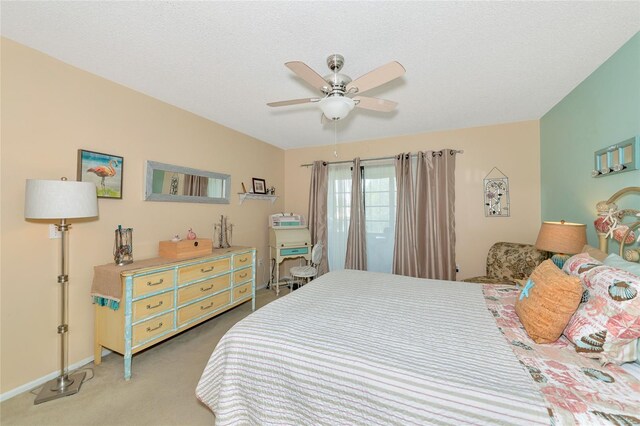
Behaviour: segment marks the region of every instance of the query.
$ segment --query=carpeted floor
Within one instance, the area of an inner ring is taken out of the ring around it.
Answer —
[[[251,303],[244,304],[134,356],[132,363],[132,378],[128,382],[123,379],[123,356],[114,353],[104,357],[101,365],[96,367],[92,363],[86,366],[94,370],[95,378],[83,384],[78,394],[33,406],[35,396],[28,392],[17,396],[0,404],[0,422],[3,426],[18,425],[150,425],[158,426],[171,425],[211,425],[215,422],[212,412],[195,398],[195,389],[204,367],[217,343],[227,330],[251,312]],[[276,299],[275,292],[263,289],[257,292],[257,309]],[[280,297],[284,297],[290,292],[286,290],[280,293]]]

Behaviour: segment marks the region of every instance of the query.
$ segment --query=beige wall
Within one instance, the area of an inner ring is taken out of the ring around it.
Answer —
[[[266,201],[247,201],[240,207],[237,196],[243,181],[250,186],[252,176],[265,178],[268,186],[284,187],[284,151],[275,147],[68,65],[8,40],[2,39],[1,182],[1,359],[1,392],[5,392],[55,371],[59,362],[59,340],[56,330],[59,320],[59,286],[56,282],[60,240],[49,240],[47,224],[24,221],[23,214],[25,179],[57,179],[64,175],[75,181],[77,148],[124,156],[124,188],[122,200],[101,199],[99,220],[75,223],[70,233],[70,364],[92,356],[93,308],[89,297],[93,266],[112,261],[113,231],[119,224],[134,229],[134,257],[139,259],[157,256],[158,242],[192,228],[202,237],[211,237],[213,224],[224,213],[234,225],[234,244],[255,246],[265,261],[268,254],[267,216],[284,209],[282,197],[273,205]],[[143,202],[144,170],[145,159],[231,174],[232,202],[228,205]],[[258,270],[260,282],[265,282],[267,270]]]
[[[508,241],[534,243],[540,224],[539,121],[528,121],[508,124],[397,137],[337,145],[338,159],[333,156],[333,146],[328,146],[287,150],[285,154],[285,210],[289,212],[301,212],[307,216],[310,169],[299,165],[318,160],[335,161],[351,159],[355,157],[368,158],[394,155],[401,152],[447,148],[462,149],[465,153],[456,157],[456,257],[461,269],[458,279],[480,275],[484,275],[486,254],[489,247],[496,241]],[[509,177],[512,216],[504,218],[485,218],[483,207],[483,179],[495,165]]]
[[[212,226],[222,213],[234,224],[234,243],[255,246],[267,265],[267,215],[281,211],[307,212],[310,169],[299,166],[317,159],[334,161],[332,146],[285,151],[63,63],[8,40],[2,38],[1,185],[0,362],[1,392],[6,392],[58,369],[59,339],[55,331],[59,320],[59,287],[56,282],[58,272],[59,240],[49,240],[47,225],[23,219],[24,187],[26,178],[53,179],[65,176],[75,180],[77,148],[124,156],[124,191],[122,200],[99,200],[100,216],[96,221],[76,221],[70,233],[70,364],[92,356],[93,310],[89,297],[93,266],[112,261],[113,230],[118,224],[134,228],[134,257],[139,259],[157,256],[157,243],[191,227],[202,236],[210,237]],[[457,258],[462,269],[459,278],[482,274],[487,248],[497,240],[534,242],[540,222],[539,128],[537,121],[516,123],[392,138],[338,145],[339,160],[393,155],[401,152],[444,148],[464,149],[465,153],[457,157],[456,188]],[[145,159],[232,174],[232,204],[223,205],[143,202]],[[512,216],[508,218],[485,218],[483,212],[482,179],[496,165],[510,177]],[[269,187],[285,188],[277,202],[247,201],[240,207],[236,193],[255,176],[265,178]],[[259,282],[267,281],[268,270],[259,267]]]

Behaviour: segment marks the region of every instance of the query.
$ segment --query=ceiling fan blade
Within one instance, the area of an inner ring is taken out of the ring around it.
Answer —
[[[291,61],[284,64],[301,78],[309,84],[315,88],[323,92],[327,92],[325,89],[329,87],[328,83],[324,79],[324,78],[317,73],[307,65],[305,63],[298,61]]]
[[[398,104],[396,102],[378,98],[366,97],[361,96],[357,96],[352,98],[356,103],[355,107],[371,110],[385,112],[389,112],[395,109]]]
[[[405,68],[399,63],[395,61],[394,61],[382,66],[358,78],[347,85],[346,90],[348,92],[353,89],[357,89],[356,93],[361,93],[379,86],[392,80],[402,76],[405,72]]]
[[[268,106],[272,107],[276,107],[292,105],[299,104],[315,102],[317,102],[321,99],[317,98],[304,98],[302,99],[298,99],[283,101],[267,103]]]

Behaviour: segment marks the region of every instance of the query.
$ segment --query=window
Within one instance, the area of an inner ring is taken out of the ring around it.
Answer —
[[[368,271],[392,272],[392,264],[395,230],[396,198],[395,168],[393,164],[377,164],[375,165],[366,165],[363,169],[363,187],[365,208],[367,259]]]
[[[386,161],[370,164],[365,164],[362,168],[366,228],[367,262],[369,271],[391,272],[395,230],[396,196],[395,169],[392,161]],[[330,270],[339,270],[344,269],[344,265],[350,217],[351,197],[351,165],[329,165],[328,184],[328,257]]]
[[[330,165],[328,171],[328,192],[327,209],[328,243],[327,254],[330,271],[340,270],[344,269],[349,224],[351,200],[351,169],[350,165],[339,164],[335,165]]]

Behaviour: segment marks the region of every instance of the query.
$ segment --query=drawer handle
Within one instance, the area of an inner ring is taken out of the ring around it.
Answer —
[[[160,280],[154,283],[150,281],[147,282],[147,286],[153,286],[161,284],[165,281],[164,280],[162,277]]]
[[[210,286],[205,288],[206,287],[201,287],[200,290],[202,292],[204,292],[212,289],[214,286],[212,283]]]
[[[241,279],[246,277],[248,274],[247,272],[244,273],[239,275],[239,279],[240,277]]]
[[[155,305],[151,305],[149,304],[145,307],[148,309],[154,309],[159,307],[163,305],[163,301],[161,301],[157,304]]]
[[[163,326],[163,322],[160,322],[157,326],[153,328],[149,327],[146,328],[146,331],[149,332],[156,330],[162,327]]]
[[[242,263],[246,262],[248,259],[248,257],[246,257],[238,260],[240,261],[238,262]]]
[[[248,288],[244,288],[246,289],[241,290],[237,293],[242,294],[243,294],[247,292]]]
[[[213,271],[215,267],[213,266],[209,267],[211,268],[205,269],[201,268],[201,273],[205,273]]]
[[[205,310],[210,308],[213,307],[214,303],[215,302],[211,302],[209,305],[205,306],[200,306],[201,311],[202,310]]]

